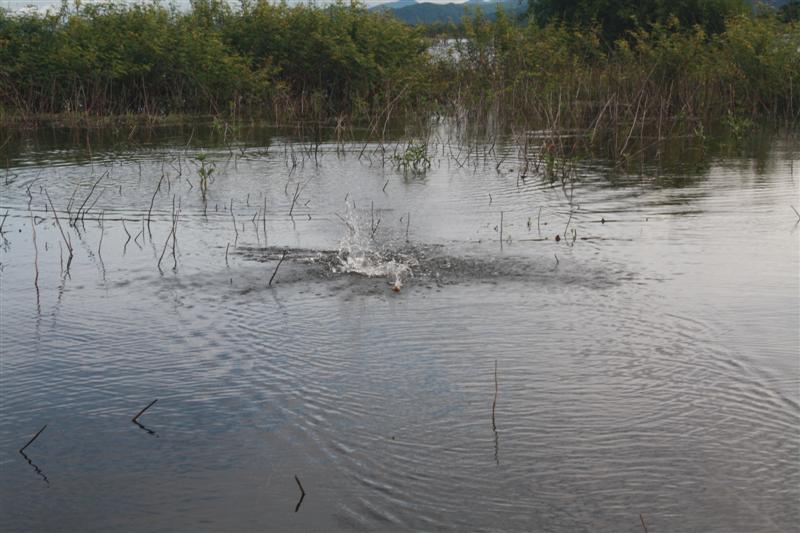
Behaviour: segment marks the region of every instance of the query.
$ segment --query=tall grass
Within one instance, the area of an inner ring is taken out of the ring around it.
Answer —
[[[436,113],[457,117],[462,122],[484,126],[499,123],[536,126],[553,132],[554,140],[563,132],[581,130],[583,139],[607,144],[613,152],[624,153],[634,144],[680,132],[700,134],[721,119],[740,126],[767,119],[796,122],[800,113],[800,27],[767,12],[727,18],[723,30],[712,35],[697,27],[682,26],[675,18],[627,33],[615,42],[608,42],[598,27],[522,24],[500,14],[494,21],[477,14],[449,31],[448,53],[431,53],[434,40],[421,28],[408,27],[386,14],[370,12],[363,5],[338,3],[328,6],[272,4],[264,0],[245,0],[236,8],[218,0],[195,0],[189,10],[181,11],[156,4],[93,4],[46,13],[0,13],[0,119],[31,121],[54,115],[79,119],[125,115],[164,116],[186,114],[210,114],[234,119],[265,118],[281,123],[297,120],[343,128],[362,119],[373,133],[384,132],[389,120],[415,118],[423,122]]]

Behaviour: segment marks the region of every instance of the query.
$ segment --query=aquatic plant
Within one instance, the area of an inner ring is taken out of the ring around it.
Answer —
[[[208,191],[210,179],[215,170],[215,164],[210,162],[208,166],[206,166],[207,153],[200,152],[195,157],[199,165],[198,174],[200,178],[200,188],[203,199],[206,199]]]
[[[405,149],[402,154],[397,154],[393,155],[393,160],[396,166],[404,171],[410,171],[414,173],[420,173],[424,172],[430,168],[431,164],[428,154],[428,148],[426,143],[417,143],[411,142]]]

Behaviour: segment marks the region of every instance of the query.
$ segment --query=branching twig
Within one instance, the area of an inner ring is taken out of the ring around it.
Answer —
[[[295,511],[296,513],[299,509],[301,505],[306,494],[302,485],[296,474],[294,478],[298,486],[301,491],[301,496],[296,506]]]
[[[138,418],[142,415],[158,401],[158,399],[154,399],[153,401],[140,411],[137,415],[132,418],[132,422],[137,422]]]

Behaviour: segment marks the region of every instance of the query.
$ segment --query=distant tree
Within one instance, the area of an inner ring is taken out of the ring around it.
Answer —
[[[780,19],[786,22],[796,21],[800,20],[800,0],[791,0],[780,7],[778,11]]]
[[[746,0],[529,0],[529,13],[537,23],[544,25],[553,22],[561,22],[573,26],[581,26],[600,25],[605,39],[614,40],[624,35],[628,31],[647,27],[655,23],[663,23],[675,16],[682,25],[689,26],[699,25],[709,33],[718,33],[724,30],[725,17],[745,12],[751,8]]]

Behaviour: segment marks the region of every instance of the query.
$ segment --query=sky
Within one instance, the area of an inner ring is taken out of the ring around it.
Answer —
[[[50,6],[60,6],[60,0],[0,0],[0,7],[13,10],[29,6],[34,6],[38,8],[44,9]],[[467,0],[423,0],[427,2],[440,4],[455,3],[462,3]],[[389,2],[393,0],[361,0],[369,7]],[[188,5],[188,0],[176,0],[177,5]],[[290,4],[301,3],[300,0],[286,0]],[[169,1],[162,0],[162,3],[169,4]],[[323,0],[318,3],[326,3]],[[84,0],[84,4],[88,1]]]

